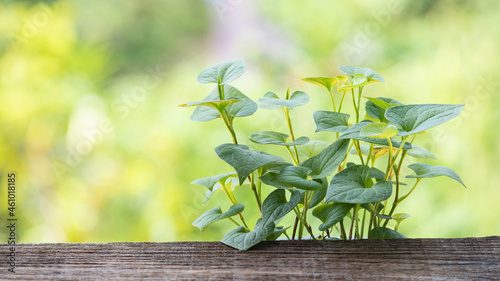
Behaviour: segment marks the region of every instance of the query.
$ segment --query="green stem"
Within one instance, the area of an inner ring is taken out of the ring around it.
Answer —
[[[249,177],[251,188],[255,196],[261,215],[262,217],[262,211],[261,202],[258,194],[256,188],[254,181],[255,180],[255,176],[253,172],[252,172]]]
[[[234,220],[230,217],[228,217],[228,219],[238,226],[240,226],[240,224],[239,224]]]
[[[305,227],[309,234],[311,235],[312,239],[316,240],[316,239],[313,233],[312,232],[311,228],[308,226],[306,222],[302,220],[302,216],[301,216],[299,211],[297,209],[297,207],[293,209],[296,215],[296,216],[299,220]],[[299,230],[300,232],[300,229]]]
[[[352,88],[351,91],[352,96],[353,104],[356,114],[356,123],[359,123],[359,113],[355,98],[354,93],[354,88]]]
[[[392,142],[390,138],[387,138],[389,146],[388,164],[387,167],[386,171],[385,180],[386,181],[388,180],[390,171],[392,167],[392,148],[393,150]]]
[[[343,240],[347,240],[347,237],[343,221],[343,218],[340,222],[340,239]]]
[[[333,87],[332,87],[329,92],[329,93],[333,107],[333,111],[336,112],[336,108],[334,99],[333,94]]]
[[[356,214],[357,214],[356,210],[358,205],[356,203],[355,207],[354,205],[353,214],[351,218],[351,225],[349,233],[349,240],[352,240],[352,236],[354,225],[354,223],[356,219]]]
[[[400,172],[402,165],[403,162],[406,155],[406,151],[403,151],[403,153],[400,159],[400,161],[395,173],[396,179],[396,188],[394,201],[390,211],[388,215],[391,216],[394,212],[397,206],[401,201],[399,200],[400,184],[399,180]],[[385,220],[384,227],[388,225],[389,220]],[[419,180],[417,180],[416,184],[410,192],[413,191],[417,184],[418,184]],[[409,194],[402,199],[404,200]]]
[[[360,147],[359,140],[354,140],[353,138],[352,142],[353,140],[354,145],[359,156],[361,161],[361,164],[364,165],[364,160],[362,156],[362,152]]]
[[[366,216],[367,211],[365,208],[363,211],[363,216],[361,228],[361,233],[359,239],[363,239],[364,231]]]
[[[297,166],[299,165],[298,161],[295,158],[289,146],[285,146],[285,148],[287,151],[290,157],[291,158],[293,163]]]
[[[291,121],[289,109],[288,108],[284,108],[283,111],[284,111],[287,124],[288,127],[290,132],[291,141],[294,142],[295,140],[295,138]],[[295,145],[293,147],[295,153],[296,159],[297,164],[296,165],[300,164],[300,160],[299,158],[298,151]]]
[[[344,98],[346,94],[346,91],[343,91],[343,93],[339,107],[338,113],[339,112],[341,112],[342,105],[343,105]]]

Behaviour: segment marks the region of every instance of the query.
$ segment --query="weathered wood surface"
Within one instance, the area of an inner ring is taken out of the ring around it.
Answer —
[[[342,241],[288,241],[264,242],[245,252],[237,251],[218,242],[128,243],[84,244],[63,243],[59,244],[18,244],[16,248],[16,274],[7,271],[6,262],[2,262],[0,279],[5,280],[126,280],[135,279],[158,280],[346,280],[500,280],[500,236],[481,238],[384,240]],[[7,245],[3,244],[0,249],[7,250]]]

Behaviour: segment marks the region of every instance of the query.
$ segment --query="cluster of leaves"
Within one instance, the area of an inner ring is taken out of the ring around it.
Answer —
[[[422,179],[440,176],[447,176],[463,184],[459,176],[450,168],[420,163],[415,163],[407,166],[416,173],[405,178],[415,179],[412,188],[403,195],[400,171],[407,156],[425,159],[437,159],[431,152],[413,143],[416,136],[459,115],[464,105],[432,104],[422,104],[406,105],[394,99],[382,97],[375,98],[362,96],[363,87],[375,82],[386,82],[379,74],[368,68],[345,66],[338,67],[345,75],[334,77],[309,77],[302,80],[319,86],[326,90],[330,98],[333,111],[316,111],[313,116],[318,131],[334,132],[336,140],[330,144],[318,140],[312,142],[307,136],[295,137],[290,116],[291,110],[308,102],[310,97],[304,92],[287,90],[285,98],[281,100],[274,92],[268,92],[256,103],[228,83],[233,81],[244,73],[246,67],[242,59],[217,64],[201,72],[198,77],[198,83],[215,83],[216,87],[204,100],[180,105],[188,107],[196,107],[190,119],[196,121],[208,121],[221,118],[230,133],[234,143],[219,144],[215,149],[216,154],[228,164],[234,168],[235,172],[198,179],[192,183],[207,187],[205,203],[217,189],[224,191],[232,206],[224,213],[220,207],[209,210],[192,223],[202,231],[211,223],[225,219],[229,220],[238,226],[222,239],[223,243],[241,250],[246,250],[263,240],[273,240],[283,235],[290,239],[303,239],[306,231],[311,239],[339,239],[386,238],[406,238],[396,230],[403,219],[409,218],[408,214],[395,212],[397,206],[411,194]],[[252,115],[258,108],[282,110],[290,134],[271,131],[261,131],[250,134],[249,140],[259,144],[277,146],[288,151],[290,163],[280,157],[263,152],[252,150],[238,142],[233,123],[234,118]],[[233,192],[236,187],[249,184],[260,211],[260,217],[253,228],[248,227],[243,215],[244,205],[239,204]],[[350,115],[341,112],[345,96],[351,96],[355,113],[355,124],[349,123]],[[296,218],[293,227],[278,225],[282,218],[291,212]],[[311,228],[309,214],[322,221],[317,230]],[[262,186],[274,189],[262,200]],[[361,116],[361,97],[366,98],[365,114]],[[385,171],[375,168],[376,163],[385,167]],[[387,226],[390,221],[394,222],[394,228]],[[355,158],[347,163],[348,157]],[[287,233],[290,227],[292,234]]]

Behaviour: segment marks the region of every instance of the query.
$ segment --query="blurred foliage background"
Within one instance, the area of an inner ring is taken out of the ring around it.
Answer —
[[[231,171],[230,167],[215,155],[213,147],[231,140],[221,121],[199,123],[188,120],[192,109],[178,108],[178,104],[202,99],[210,92],[211,86],[197,84],[196,77],[201,70],[220,61],[244,58],[247,64],[246,74],[233,84],[255,101],[269,90],[283,96],[286,88],[306,91],[311,97],[309,104],[291,112],[297,133],[330,142],[334,137],[327,133],[316,133],[312,115],[315,110],[328,110],[328,98],[321,89],[296,80],[304,77],[341,75],[337,67],[345,64],[373,68],[388,82],[372,84],[364,90],[364,95],[392,97],[406,103],[446,103],[467,104],[461,116],[417,139],[417,143],[431,150],[439,159],[431,163],[452,167],[462,178],[468,189],[447,178],[426,179],[399,209],[412,215],[399,229],[410,237],[460,237],[500,235],[500,172],[500,133],[497,123],[500,118],[500,26],[498,22],[500,1],[384,1],[380,0],[354,1],[243,1],[225,0],[155,1],[4,1],[0,2],[0,126],[1,218],[4,222],[7,215],[6,174],[14,170],[18,176],[17,207],[19,242],[77,242],[219,240],[233,225],[229,222],[220,222],[201,232],[190,224],[206,210],[220,205],[229,207],[223,194],[215,194],[213,199],[202,207],[205,188],[188,184],[195,179]],[[235,121],[239,138],[243,140],[253,131],[270,130],[286,131],[282,116],[276,112],[260,110],[252,116]],[[246,187],[236,191],[242,202],[250,194]],[[245,141],[252,149],[268,149]],[[0,231],[0,239],[6,241],[7,231]]]

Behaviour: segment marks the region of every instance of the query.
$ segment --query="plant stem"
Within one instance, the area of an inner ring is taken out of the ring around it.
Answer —
[[[356,203],[355,207],[354,205],[353,214],[351,218],[351,225],[349,233],[349,240],[352,240],[352,236],[354,225],[354,223],[356,219],[356,210],[358,205]]]
[[[366,209],[363,210],[363,215],[361,229],[361,233],[359,239],[362,239],[364,234],[364,229],[366,217],[366,213],[367,213]]]
[[[301,217],[299,210],[298,212],[297,208],[295,208],[293,209],[296,215],[296,218],[298,218],[300,222],[301,223],[303,224],[308,232],[311,236],[313,240],[317,240],[312,232],[311,228],[308,226],[306,222],[302,220],[302,215]],[[301,238],[300,236],[299,241]],[[300,232],[300,229],[299,230]]]
[[[291,141],[294,142],[295,140],[295,138],[292,125],[290,116],[290,112],[288,108],[283,108],[283,112],[284,111],[287,124],[288,127],[290,132]],[[295,153],[296,159],[297,164],[296,165],[300,164],[300,160],[299,158],[298,151],[295,145],[293,147]]]
[[[333,94],[333,87],[329,90],[329,94],[332,102],[333,107],[333,111],[336,112],[336,108],[334,99]]]
[[[234,220],[230,217],[228,217],[229,220],[238,226],[240,226],[240,224],[239,224]]]
[[[298,161],[297,161],[293,155],[293,154],[289,146],[285,146],[286,149],[289,155],[292,160],[293,163],[297,166],[299,165]]]
[[[394,201],[390,211],[388,215],[391,216],[394,212],[397,206],[402,200],[400,202],[399,197],[399,193],[400,189],[399,178],[400,172],[402,165],[404,159],[406,155],[406,151],[403,151],[403,153],[400,159],[400,161],[395,173],[396,177],[396,189]],[[419,182],[419,178],[411,191],[409,192],[411,193]],[[384,227],[388,225],[389,219],[385,221],[384,226]],[[404,200],[409,194],[402,199]]]
[[[362,156],[362,152],[359,144],[359,140],[354,140],[354,139],[352,140],[356,150],[360,158],[362,166],[363,164],[364,166],[364,160]]]
[[[347,237],[343,221],[343,220],[344,219],[340,220],[340,236],[341,240],[347,240]]]
[[[293,229],[292,238],[293,241],[295,238],[295,236],[298,225],[299,220],[298,216],[296,216],[294,225]]]
[[[386,181],[388,180],[390,171],[392,167],[392,148],[393,150],[392,142],[390,138],[387,138],[389,146],[388,164],[387,167],[386,171],[385,180]]]
[[[356,114],[356,123],[359,123],[359,112],[358,107],[357,107],[355,98],[354,93],[354,88],[351,88],[351,92],[352,96],[353,104]]]
[[[254,176],[255,178],[254,172],[252,172],[249,177],[251,188],[255,196],[261,215],[262,217],[262,211],[261,202],[258,194],[256,188],[254,181]]]
[[[343,104],[344,98],[346,94],[346,91],[343,91],[343,93],[340,103],[338,112],[341,112],[341,109]]]

